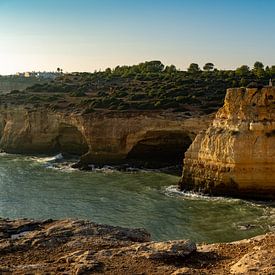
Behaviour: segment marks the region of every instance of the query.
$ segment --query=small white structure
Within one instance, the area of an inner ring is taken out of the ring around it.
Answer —
[[[272,87],[273,86],[272,79],[270,79],[269,82],[269,86]]]

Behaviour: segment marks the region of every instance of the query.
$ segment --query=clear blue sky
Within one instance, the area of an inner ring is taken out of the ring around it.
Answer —
[[[243,64],[251,66],[257,59],[267,65],[275,64],[275,0],[44,0],[0,0],[0,74],[14,73],[18,71],[45,70],[55,70],[58,66],[67,71],[91,71],[108,67],[114,67],[118,64],[133,64],[148,60],[160,60],[166,64],[174,64],[179,68],[186,68],[192,61],[202,65],[210,61],[220,68],[234,68]]]

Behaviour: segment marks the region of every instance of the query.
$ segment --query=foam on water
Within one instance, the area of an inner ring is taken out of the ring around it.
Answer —
[[[49,169],[60,170],[64,171],[69,172],[76,170],[71,167],[72,161],[65,161],[64,157],[61,152],[59,154],[52,156],[38,156],[40,157],[35,156],[31,156],[26,158],[27,161],[32,161],[34,165],[38,165],[36,164],[42,165],[46,168]]]
[[[32,161],[34,165],[41,164],[46,168],[66,172],[80,171],[78,170],[80,169],[72,168],[72,165],[80,159],[69,157],[71,158],[66,158],[60,153],[54,156],[22,156],[18,155],[19,159],[14,158],[16,155],[9,155],[13,157],[13,162],[14,161],[21,160],[23,159],[27,161]],[[89,170],[87,171],[92,172],[103,173],[108,174],[122,171],[128,173],[134,173],[139,172],[143,173],[158,172],[162,172],[158,169],[150,169],[138,168],[125,165],[127,167],[122,168],[117,166],[106,165],[100,166],[93,164],[88,165]],[[8,154],[2,152],[3,156],[8,156]]]
[[[261,205],[268,206],[275,206],[275,202],[257,201],[250,200],[246,200],[235,198],[230,197],[214,196],[210,196],[202,193],[189,191],[180,191],[177,185],[170,185],[172,186],[165,187],[163,191],[165,195],[175,197],[175,196],[180,197],[184,198],[182,199],[199,200],[215,201],[217,202],[221,201],[222,202],[233,202],[237,203],[240,202],[245,203],[256,206],[263,206]]]
[[[62,154],[63,153],[60,153],[56,155],[51,157],[32,157],[30,158],[38,162],[45,163],[51,163],[63,160],[64,158]]]
[[[199,200],[218,201],[238,202],[241,199],[229,198],[217,196],[210,196],[200,193],[189,191],[180,191],[176,185],[172,185],[172,186],[165,187],[164,192],[165,195],[170,196],[176,196],[184,198],[182,199]]]
[[[11,154],[4,152],[0,152],[0,157],[11,156]]]
[[[88,166],[90,170],[90,171],[95,172],[100,172],[108,174],[108,173],[112,173],[117,172],[117,168],[116,170],[114,167],[107,165],[102,166],[104,167],[98,167],[95,165],[92,164]]]

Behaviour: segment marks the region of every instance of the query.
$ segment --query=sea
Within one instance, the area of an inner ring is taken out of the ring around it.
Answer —
[[[122,172],[114,167],[108,166],[98,167],[91,165],[91,171],[81,171],[70,167],[77,160],[70,158],[64,158],[62,154],[51,156],[26,156],[0,153],[0,217],[12,219],[20,218],[37,219],[61,219],[66,218],[90,220],[94,222],[118,226],[147,229],[151,234],[153,240],[190,239],[195,241],[208,243],[233,241],[251,237],[270,231],[275,231],[275,202],[262,202],[220,197],[210,197],[199,194],[182,192],[178,190],[177,185],[180,177],[161,170],[150,170],[129,168]]]

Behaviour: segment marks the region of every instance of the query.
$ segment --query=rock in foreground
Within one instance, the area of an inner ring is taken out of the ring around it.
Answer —
[[[150,235],[143,229],[129,229],[97,224],[87,221],[79,220],[41,221],[19,220],[14,221],[2,219],[0,223],[0,274],[7,274],[141,274],[245,274],[252,272],[264,274],[270,274],[274,272],[275,234],[271,233],[255,238],[229,244],[217,244],[196,246],[191,240],[179,240],[163,242],[150,242]]]
[[[266,87],[261,89],[254,88],[252,89],[228,89],[224,105],[217,113],[212,125],[205,131],[200,133],[189,148],[185,155],[183,174],[180,184],[181,190],[193,190],[215,195],[229,195],[259,199],[275,199],[275,91],[275,87]]]

